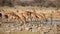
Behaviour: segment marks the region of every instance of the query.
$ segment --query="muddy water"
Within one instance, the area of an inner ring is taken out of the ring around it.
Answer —
[[[60,24],[60,20],[54,20],[50,21],[44,22],[46,24],[50,24],[55,25],[56,24]]]

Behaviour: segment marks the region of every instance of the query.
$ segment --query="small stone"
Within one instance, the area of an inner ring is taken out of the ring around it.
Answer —
[[[42,27],[38,27],[38,30],[42,29],[40,28]]]
[[[28,31],[30,29],[28,28],[30,27],[24,29]]]

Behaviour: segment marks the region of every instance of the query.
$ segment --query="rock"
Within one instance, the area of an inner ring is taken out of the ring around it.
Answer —
[[[24,29],[28,31],[29,31],[29,27],[28,27],[26,28]]]
[[[36,29],[32,29],[31,33],[32,32],[36,32]]]
[[[13,31],[17,29],[13,28],[10,30]]]
[[[25,30],[29,31],[29,30],[33,29],[31,27],[27,25],[26,27],[25,25]]]
[[[38,27],[38,30],[42,29],[40,28],[42,27]]]

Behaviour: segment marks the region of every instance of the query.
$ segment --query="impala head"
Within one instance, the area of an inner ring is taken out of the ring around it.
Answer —
[[[32,12],[28,11],[23,12],[27,14],[27,15],[31,15],[31,13]]]

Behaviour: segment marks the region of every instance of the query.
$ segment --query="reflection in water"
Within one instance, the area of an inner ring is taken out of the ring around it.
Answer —
[[[43,24],[52,25],[59,24],[60,22],[60,20],[52,20],[52,24],[51,21],[45,21],[42,23],[39,22],[41,21],[30,21],[30,23],[35,25],[36,24]]]
[[[53,20],[52,22],[53,26],[55,24],[59,24],[60,22],[60,20]],[[51,21],[46,21],[48,22],[43,22],[46,24],[51,24]]]

